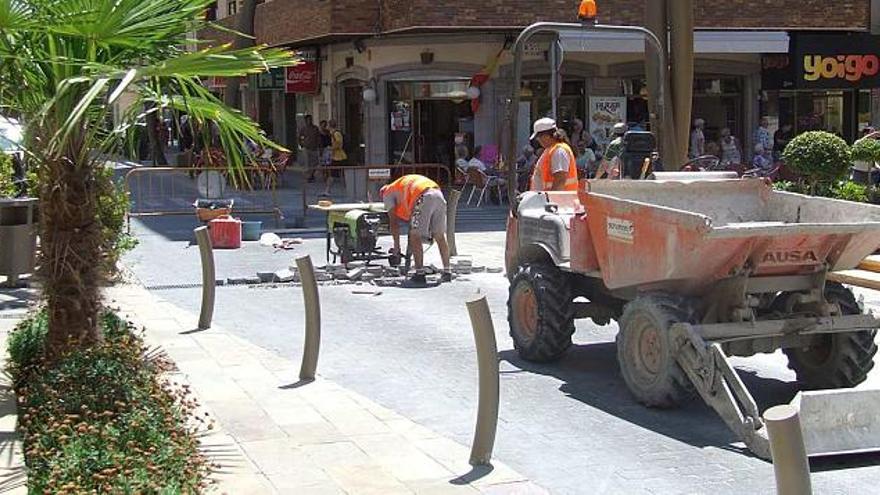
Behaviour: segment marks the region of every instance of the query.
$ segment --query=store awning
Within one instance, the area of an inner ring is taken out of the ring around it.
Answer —
[[[694,37],[695,53],[699,54],[740,53],[738,54],[789,53],[789,33],[782,31],[696,31]],[[644,51],[644,38],[638,34],[620,33],[609,33],[585,30],[577,32],[564,32],[559,36],[565,51],[628,53],[640,53]]]

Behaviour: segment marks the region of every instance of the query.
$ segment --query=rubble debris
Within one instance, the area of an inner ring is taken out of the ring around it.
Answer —
[[[355,268],[347,272],[346,277],[349,281],[355,281],[359,280],[363,276],[365,272],[365,268]]]

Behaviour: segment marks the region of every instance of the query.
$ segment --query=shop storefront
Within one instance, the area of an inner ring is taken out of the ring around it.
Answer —
[[[775,128],[788,124],[792,125],[795,134],[813,130],[821,130],[837,134],[852,143],[864,129],[872,124],[872,91],[880,86],[880,60],[877,49],[880,37],[856,33],[850,34],[794,34],[790,54],[764,56],[762,62],[762,113],[770,118],[771,126]]]
[[[456,135],[462,135],[470,146],[474,141],[474,113],[468,93],[469,80],[445,80],[443,81],[392,81],[387,83],[388,105],[388,155],[390,163],[438,163],[450,166],[454,163],[454,147]]]

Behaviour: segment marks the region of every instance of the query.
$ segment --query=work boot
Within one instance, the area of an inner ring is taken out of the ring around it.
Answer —
[[[440,279],[441,283],[448,283],[452,281],[452,273],[449,271],[446,271],[442,272],[441,277]]]
[[[405,287],[427,287],[427,279],[425,273],[416,273],[406,280]]]

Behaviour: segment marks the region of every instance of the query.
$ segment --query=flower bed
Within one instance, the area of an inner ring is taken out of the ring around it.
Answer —
[[[211,426],[207,418],[195,416],[196,404],[184,387],[175,387],[162,375],[170,369],[171,363],[155,351],[151,353],[130,326],[111,313],[106,313],[102,320],[104,343],[87,350],[70,352],[49,366],[41,357],[47,326],[46,313],[38,312],[18,326],[9,337],[9,364],[7,370],[13,381],[18,398],[19,429],[23,436],[29,493],[199,493],[209,485],[208,477],[213,467],[199,449],[198,432]]]

